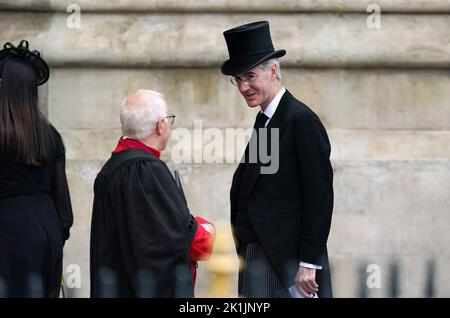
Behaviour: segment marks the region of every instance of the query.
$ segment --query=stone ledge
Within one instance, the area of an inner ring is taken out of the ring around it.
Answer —
[[[330,140],[332,145],[332,158],[338,160],[381,159],[396,159],[400,160],[405,159],[409,160],[420,159],[438,159],[449,160],[450,156],[450,131],[421,131],[417,130],[411,131],[387,130],[372,131],[362,130],[348,130],[337,129],[329,131]]]
[[[332,148],[332,160],[339,163],[367,161],[373,160],[378,161],[429,161],[448,161],[450,157],[450,131],[405,131],[391,130],[376,131],[332,129],[328,131]],[[60,129],[66,146],[68,160],[107,160],[115,147],[121,134],[119,130],[108,131],[94,130],[70,130]],[[209,152],[205,146],[211,145],[211,139],[199,138],[194,139],[194,130],[186,130],[192,138],[190,143],[183,146],[183,151],[189,154],[192,162],[194,157],[202,158],[202,164],[208,165],[208,159]],[[216,156],[220,163],[236,164],[240,160],[245,144],[239,145],[235,142],[227,142],[225,129],[214,129],[217,133],[223,136],[223,156]],[[163,154],[164,161],[172,158],[172,154],[179,155],[174,148],[180,139],[174,137],[177,133],[175,128],[166,150]],[[231,156],[237,160],[232,162],[226,159],[232,159],[230,154],[235,154]],[[194,147],[193,142],[199,139],[198,143]]]
[[[450,45],[448,41],[449,15],[387,14],[382,17],[380,29],[369,29],[366,24],[367,16],[363,14],[272,14],[268,17],[260,14],[238,15],[208,14],[84,14],[81,19],[81,29],[71,29],[67,27],[67,14],[1,12],[0,16],[1,42],[11,41],[17,43],[24,38],[29,40],[33,48],[39,49],[52,66],[93,67],[134,67],[169,68],[184,67],[194,68],[213,67],[219,70],[221,63],[228,58],[226,45],[222,35],[224,30],[243,23],[269,18],[275,47],[287,49],[287,55],[281,59],[285,67],[344,68],[352,67],[429,68],[450,68]]]
[[[91,12],[187,12],[265,12],[366,12],[367,6],[375,2],[368,0],[321,0],[317,1],[305,0],[285,0],[281,1],[265,0],[252,1],[240,0],[231,1],[227,0],[184,0],[104,0],[99,1],[83,0],[76,0],[82,11]],[[382,12],[437,12],[441,13],[450,12],[450,2],[446,0],[399,0],[395,1],[387,0],[377,0],[376,4],[381,7]],[[8,0],[0,0],[0,9],[7,10],[30,11],[41,11],[62,12],[75,1],[69,0],[54,0],[50,1],[36,0],[16,0],[12,2]]]
[[[165,94],[171,111],[176,114],[175,127],[193,128],[193,123],[197,120],[201,120],[204,127],[215,127],[219,128],[236,127],[248,128],[253,126],[256,111],[248,108],[239,92],[230,82],[228,77],[222,76],[217,69],[172,69],[168,70],[156,69],[81,69],[53,68],[48,87],[48,112],[50,121],[60,128],[69,129],[89,129],[120,130],[119,111],[120,102],[127,96],[140,88],[154,89]],[[328,129],[395,130],[450,130],[450,89],[450,77],[447,70],[337,70],[283,69],[282,65],[283,82],[286,88],[317,113]]]

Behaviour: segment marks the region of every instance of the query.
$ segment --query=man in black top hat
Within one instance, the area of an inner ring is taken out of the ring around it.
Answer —
[[[237,251],[244,263],[244,269],[239,275],[239,294],[246,297],[294,297],[300,293],[300,297],[332,297],[331,282],[326,245],[330,229],[333,205],[333,172],[330,160],[330,143],[325,129],[317,115],[308,107],[296,99],[281,84],[280,65],[278,59],[286,54],[286,50],[274,50],[267,21],[261,21],[240,26],[224,32],[230,58],[222,64],[221,73],[231,76],[231,81],[239,90],[249,107],[261,107],[255,122],[255,129],[243,158],[234,174],[231,189],[231,218]],[[269,158],[278,158],[277,170],[268,173],[263,170],[269,164],[260,157],[262,149],[268,149]],[[276,146],[270,142],[274,134],[278,136]],[[255,140],[257,147],[251,146]]]

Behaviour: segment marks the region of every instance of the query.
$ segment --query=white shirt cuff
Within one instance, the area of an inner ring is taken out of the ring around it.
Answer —
[[[322,266],[309,263],[304,262],[300,262],[299,265],[299,266],[312,269],[316,269],[321,270],[322,268]]]

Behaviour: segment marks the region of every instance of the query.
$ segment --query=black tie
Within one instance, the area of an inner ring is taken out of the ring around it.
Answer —
[[[256,142],[256,149],[250,149],[247,145],[245,156],[246,154],[246,162],[250,162],[248,155],[249,155],[248,151],[253,150],[251,151],[257,152],[253,154],[252,158],[258,158],[259,140],[260,129],[264,129],[265,127],[265,123],[270,118],[261,111],[257,114],[254,126],[254,130],[252,133],[250,143],[253,142],[251,141]]]
[[[256,129],[261,128],[265,128],[265,124],[269,117],[262,112],[261,111],[257,114],[254,128]]]

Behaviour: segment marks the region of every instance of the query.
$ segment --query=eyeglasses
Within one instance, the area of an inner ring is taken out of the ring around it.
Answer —
[[[171,126],[175,123],[174,122],[176,116],[173,114],[172,115],[168,115],[163,118],[165,119],[169,119],[168,123],[169,122]]]
[[[251,73],[243,76],[243,78],[242,78],[238,76],[232,76],[230,80],[233,85],[238,87],[242,84],[245,83],[248,85],[249,85],[255,81],[258,77],[256,74]]]

